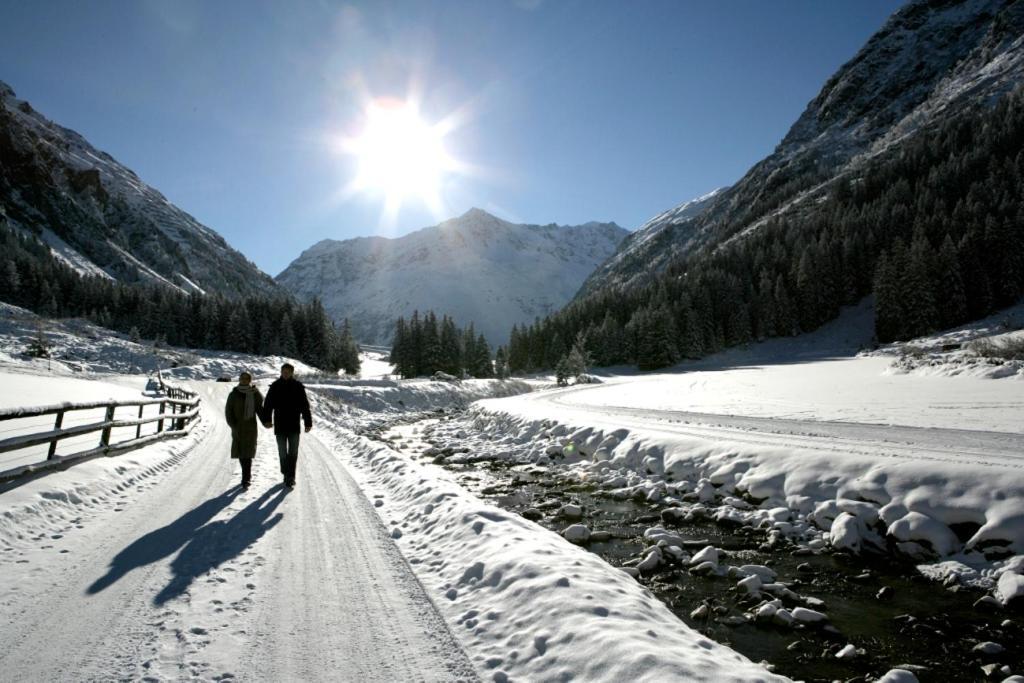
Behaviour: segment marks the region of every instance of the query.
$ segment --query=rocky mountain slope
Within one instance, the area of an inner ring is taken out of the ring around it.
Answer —
[[[660,240],[631,240],[582,287],[581,294],[589,294],[609,285],[638,284],[647,281],[681,253],[713,246],[756,229],[770,218],[808,209],[836,188],[837,181],[857,182],[859,168],[872,159],[898,149],[901,143],[922,128],[938,124],[966,108],[988,106],[1024,80],[1024,0],[913,0],[896,12],[850,61],[828,80],[771,155],[754,166],[734,185],[708,199],[699,213],[673,219],[657,231]]]
[[[462,326],[473,322],[492,345],[504,344],[513,323],[532,322],[535,317],[549,314],[568,302],[594,268],[608,258],[628,233],[613,223],[590,223],[574,226],[512,224],[476,208],[460,216],[396,239],[368,237],[340,241],[323,240],[301,254],[275,279],[301,301],[320,296],[329,315],[336,319],[349,318],[356,338],[366,344],[388,344],[396,317],[432,308],[438,315],[449,314]]]
[[[608,284],[621,283],[621,273],[634,273],[642,271],[652,262],[663,263],[690,248],[700,236],[697,219],[727,188],[719,188],[709,193],[683,203],[659,214],[650,219],[634,232],[630,233],[622,242],[614,255],[596,269],[585,282],[581,291],[590,291]]]
[[[112,157],[89,144],[82,136],[45,118],[0,81],[0,218],[16,228],[31,232],[48,244],[57,256],[81,272],[126,281],[160,282],[180,291],[217,292],[231,297],[280,291],[271,278],[226,243],[222,237],[173,204]]]

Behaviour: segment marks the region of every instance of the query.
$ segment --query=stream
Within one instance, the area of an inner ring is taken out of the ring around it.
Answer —
[[[617,568],[635,563],[652,543],[643,541],[644,531],[657,525],[684,538],[684,549],[692,554],[709,545],[718,548],[725,564],[769,566],[801,600],[784,599],[785,606],[808,605],[827,614],[828,624],[787,626],[754,619],[750,612],[765,600],[736,590],[737,578],[693,575],[685,565],[663,565],[639,579],[689,626],[755,660],[767,663],[775,672],[803,681],[872,681],[894,667],[912,670],[921,681],[1001,681],[1011,673],[1024,673],[1024,635],[1018,615],[974,603],[986,593],[960,586],[945,587],[921,576],[912,565],[881,557],[858,557],[795,546],[768,547],[763,529],[718,523],[708,519],[679,523],[662,520],[666,505],[633,499],[611,499],[606,492],[564,477],[557,466],[522,465],[490,460],[458,463],[423,455],[430,446],[429,429],[449,416],[392,426],[375,435],[399,452],[423,464],[445,468],[465,488],[498,507],[521,514],[558,533],[576,521],[610,537],[581,545]],[[583,507],[583,518],[568,520],[558,512],[568,502]],[[999,656],[977,652],[974,646],[991,641],[1007,648]],[[850,642],[857,648],[854,656],[835,656]]]

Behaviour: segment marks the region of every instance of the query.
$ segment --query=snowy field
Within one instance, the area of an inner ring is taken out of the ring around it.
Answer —
[[[978,363],[1004,381],[995,381],[977,372],[965,372],[967,350],[943,356],[936,352],[933,364],[906,373],[898,361],[910,349],[940,348],[954,338],[963,341],[976,338],[979,328],[998,338],[1004,336],[980,324],[931,338],[889,346],[871,354],[857,352],[871,343],[873,312],[867,305],[847,310],[842,318],[809,335],[794,339],[776,339],[744,349],[731,350],[701,361],[682,365],[674,372],[605,378],[605,384],[569,392],[566,398],[551,401],[569,407],[585,409],[621,406],[633,409],[693,412],[792,420],[831,421],[1024,433],[1024,363]],[[1024,305],[994,317],[1000,319],[1017,312],[1024,327]]]

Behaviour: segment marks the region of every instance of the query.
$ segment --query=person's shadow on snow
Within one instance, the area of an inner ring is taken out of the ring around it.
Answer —
[[[273,512],[283,500],[287,491],[281,483],[264,493],[256,500],[227,520],[210,522],[196,531],[187,544],[171,563],[172,579],[154,598],[154,604],[161,605],[185,592],[194,580],[225,562],[238,556],[281,520],[284,514]]]
[[[157,561],[170,555],[187,543],[199,529],[233,501],[240,491],[239,487],[234,487],[216,497],[206,501],[170,524],[146,534],[123,549],[111,560],[108,572],[88,587],[87,593],[96,594],[107,588],[132,570]]]

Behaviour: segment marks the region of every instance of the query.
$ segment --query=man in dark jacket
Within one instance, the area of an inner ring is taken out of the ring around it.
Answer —
[[[256,451],[258,432],[256,418],[263,415],[263,397],[257,388],[251,385],[252,376],[247,372],[242,372],[239,378],[239,383],[228,396],[225,408],[225,418],[232,432],[231,458],[238,459],[241,465],[242,475],[241,487],[246,490],[250,487],[252,461]]]
[[[280,378],[271,384],[264,402],[262,415],[264,426],[268,428],[273,426],[278,446],[281,469],[285,485],[292,489],[295,485],[295,477],[300,431],[300,416],[304,425],[305,432],[309,432],[312,427],[310,407],[303,384],[293,377],[294,369],[292,365],[286,364],[282,366]]]

